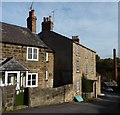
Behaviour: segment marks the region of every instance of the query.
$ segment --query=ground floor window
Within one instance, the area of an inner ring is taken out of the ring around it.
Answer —
[[[38,73],[28,73],[26,79],[27,77],[26,82],[26,87],[37,87],[38,85]]]
[[[77,81],[77,88],[76,86],[77,92],[80,92],[80,81]]]

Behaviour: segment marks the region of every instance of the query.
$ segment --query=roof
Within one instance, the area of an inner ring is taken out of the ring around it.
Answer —
[[[67,37],[53,31],[44,31],[39,33],[38,35],[40,36],[40,38],[44,39],[44,37],[48,36],[47,37],[49,37],[52,38],[53,36],[56,36],[56,39],[60,38],[59,39],[66,39],[66,40],[70,40],[70,41],[75,43],[73,40]],[[87,48],[87,47],[81,44],[77,43],[76,44],[77,44],[87,49],[87,50],[89,50],[95,53],[95,54],[96,52],[90,49],[90,48]],[[43,38],[42,37],[43,37]]]
[[[33,33],[27,28],[18,26],[5,23],[1,22],[0,23],[0,36],[2,36],[2,39],[0,39],[0,42],[4,43],[15,44],[19,45],[32,46],[37,47],[48,48],[48,47],[37,35]]]
[[[28,71],[28,69],[26,68],[19,62],[13,57],[9,58],[5,58],[0,60],[0,71]]]
[[[71,39],[67,37],[53,31],[43,31],[39,33],[38,36],[43,39],[44,39],[44,37],[54,38],[59,39],[57,38],[64,39],[71,41]]]

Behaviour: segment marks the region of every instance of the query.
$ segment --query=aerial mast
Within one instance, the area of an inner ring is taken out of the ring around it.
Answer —
[[[52,11],[53,23],[53,28],[54,26],[54,14],[57,9],[56,9]]]
[[[34,0],[33,0],[29,9],[32,10],[33,8],[33,6]]]

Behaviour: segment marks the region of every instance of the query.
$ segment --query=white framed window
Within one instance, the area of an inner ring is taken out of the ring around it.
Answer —
[[[48,71],[46,71],[45,74],[45,79],[47,82],[48,78]]]
[[[27,71],[26,82],[26,87],[37,87],[38,85],[38,73],[28,73]]]
[[[46,51],[46,61],[48,61],[48,53]]]
[[[76,72],[80,72],[80,61],[78,57],[76,60]]]
[[[27,47],[27,60],[36,61],[38,61],[38,58],[39,52],[38,48],[32,47]]]
[[[80,81],[77,81],[77,86],[76,84],[77,92],[80,92]]]

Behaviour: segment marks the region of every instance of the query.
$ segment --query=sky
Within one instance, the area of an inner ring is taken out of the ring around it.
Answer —
[[[71,38],[74,36],[78,35],[80,39],[80,43],[85,46],[95,51],[102,58],[113,58],[113,49],[117,49],[117,56],[118,54],[118,4],[117,0],[100,0],[102,1],[96,0],[73,0],[75,1],[69,0],[63,1],[57,0],[57,2],[54,1],[56,0],[47,0],[43,2],[43,0],[34,0],[33,7],[35,11],[35,14],[37,18],[37,33],[41,32],[41,24],[43,20],[43,17],[50,16],[50,14],[53,18],[53,14],[52,11],[54,11],[54,16],[53,20],[54,26],[53,30],[58,33],[68,37]],[[2,0],[1,4],[2,6],[0,10],[1,12],[0,18],[2,22],[6,22],[7,23],[25,27],[27,27],[26,19],[27,19],[29,13],[29,9],[31,4],[33,0],[29,0],[25,2],[25,0],[21,0],[22,2],[14,0],[4,0],[4,3]]]

